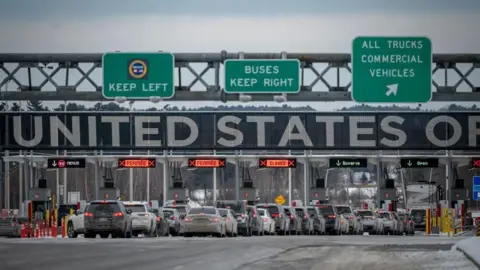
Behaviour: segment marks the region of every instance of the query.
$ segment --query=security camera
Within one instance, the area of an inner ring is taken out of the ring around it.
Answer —
[[[121,104],[126,102],[127,100],[127,98],[125,97],[116,97],[115,100],[116,102]]]
[[[239,101],[242,102],[246,103],[251,101],[252,100],[252,96],[248,95],[240,94],[239,97]]]
[[[287,101],[287,100],[286,96],[282,95],[275,95],[273,98],[275,102],[279,103],[283,103]]]
[[[162,98],[157,96],[153,96],[149,98],[150,102],[155,103],[157,103],[161,101],[162,99]]]

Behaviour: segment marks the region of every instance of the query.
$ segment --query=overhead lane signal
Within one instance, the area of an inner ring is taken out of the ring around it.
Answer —
[[[367,158],[350,158],[347,157],[343,158],[330,158],[329,161],[329,167],[332,168],[364,168],[368,167],[368,162]]]
[[[296,168],[297,162],[295,158],[260,158],[259,160],[258,167],[263,168]]]
[[[156,166],[156,159],[154,158],[120,158],[122,159],[118,159],[118,163],[117,164],[119,168],[155,168]]]
[[[226,159],[224,158],[192,158],[188,160],[188,167],[193,168],[219,168],[226,167]]]

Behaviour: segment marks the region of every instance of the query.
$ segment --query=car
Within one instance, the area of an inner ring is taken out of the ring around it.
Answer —
[[[224,208],[231,209],[235,212],[236,216],[238,232],[243,236],[246,237],[252,236],[253,231],[252,226],[252,217],[248,214],[247,209],[247,202],[242,200],[220,200],[216,202],[216,208]]]
[[[238,231],[237,222],[233,210],[224,208],[218,208],[218,210],[221,216],[225,219],[227,236],[232,237],[237,237],[238,235]]]
[[[360,216],[358,212],[354,210],[353,212],[354,214],[354,218],[356,219],[357,225],[356,227],[355,234],[359,235],[363,235],[364,231],[363,230],[363,221],[364,223],[363,217]]]
[[[414,223],[415,231],[425,231],[425,227],[426,213],[426,208],[419,207],[417,208],[413,208],[409,209],[408,214],[411,216]]]
[[[78,236],[79,235],[84,233],[84,213],[88,205],[87,203],[83,208],[74,211],[74,215],[73,215],[68,218],[67,225],[67,237],[70,238],[77,238]]]
[[[348,224],[348,234],[355,234],[355,233],[357,230],[358,229],[357,220],[354,215],[353,211],[351,207],[347,205],[335,205],[335,207],[337,214],[343,215],[346,220],[347,220]]]
[[[314,230],[313,219],[311,219],[307,209],[306,207],[295,207],[295,212],[298,217],[302,220],[301,225],[302,223],[302,233],[306,235],[313,235],[315,231]]]
[[[130,214],[132,219],[133,224],[132,232],[133,230],[133,236],[136,237],[141,234],[145,235],[143,236],[153,237],[157,235],[156,231],[157,227],[156,215],[153,213],[153,209],[149,206],[148,202],[129,201],[127,202],[123,202],[127,210],[130,210]]]
[[[415,227],[414,222],[412,216],[408,215],[405,215],[405,219],[406,223],[405,230],[404,232],[406,236],[414,236],[415,234]]]
[[[166,208],[170,208],[177,209],[177,210],[179,214],[179,218],[182,219],[186,216],[189,210],[191,209],[189,205],[187,204],[176,204],[174,200],[172,203],[165,206]]]
[[[302,233],[302,219],[296,215],[296,213],[295,208],[294,208],[291,206],[284,206],[285,214],[290,217],[290,222],[289,229],[290,227],[289,235],[301,235]]]
[[[383,233],[383,226],[382,219],[379,219],[375,211],[364,209],[360,209],[362,210],[357,210],[358,215],[362,218],[363,222],[362,224],[363,226],[363,231],[374,235]]]
[[[0,237],[9,237],[20,238],[21,236],[22,227],[24,222],[15,216],[10,215],[5,217],[0,218]]]
[[[274,235],[276,231],[275,226],[275,221],[268,210],[264,208],[258,208],[257,206],[257,211],[259,216],[263,219],[263,229],[265,234],[270,235]]]
[[[320,213],[317,208],[312,206],[308,206],[307,209],[308,212],[310,217],[313,221],[314,231],[315,234],[320,235],[326,234],[326,222],[324,217]]]
[[[279,235],[285,235],[290,232],[289,231],[290,217],[286,214],[284,209],[281,205],[273,203],[267,203],[263,204],[258,204],[255,206],[259,209],[263,209],[261,208],[268,210],[272,217],[275,222],[275,232]]]
[[[209,206],[202,207],[197,207],[191,208],[187,215],[185,216],[184,221],[184,237],[201,236],[212,235],[218,237],[226,237],[226,225],[225,221],[217,209],[217,208]]]
[[[257,208],[254,206],[247,206],[247,211],[252,220],[252,235],[262,236],[264,235],[263,224],[263,219],[257,212]]]
[[[338,214],[333,204],[316,204],[315,207],[324,218],[326,222],[326,231],[328,234],[332,234],[339,235],[344,233],[345,231],[345,227],[344,223],[346,222],[342,215]]]
[[[107,238],[110,234],[112,238],[131,238],[133,234],[133,230],[131,214],[131,210],[127,210],[121,201],[113,200],[95,200],[89,204],[84,215],[84,238],[95,238],[98,233],[101,238]]]
[[[384,234],[391,235],[396,234],[398,231],[398,221],[397,221],[391,211],[378,211],[378,215],[382,220],[384,228]]]
[[[152,210],[156,217],[156,221],[157,227],[156,232],[157,236],[168,236],[169,234],[169,223],[167,219],[168,218],[165,218],[163,211],[163,209],[159,209],[155,208]]]
[[[182,232],[182,221],[180,217],[180,215],[177,209],[169,208],[163,208],[163,214],[169,225],[169,234],[173,236],[179,236]]]
[[[403,219],[401,219],[397,211],[392,211],[393,218],[397,221],[397,228],[395,232],[396,235],[403,235],[404,227],[405,227],[405,223]]]

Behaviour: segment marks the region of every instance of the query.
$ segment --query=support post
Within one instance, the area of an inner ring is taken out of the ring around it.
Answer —
[[[129,168],[128,171],[129,169],[129,200],[132,201],[134,200],[133,193],[134,193],[133,186],[133,179],[134,177],[133,172],[133,168]],[[133,150],[130,150],[130,155],[133,155]]]
[[[95,190],[94,192],[95,196],[95,200],[98,200],[99,198],[99,187],[100,189],[99,182],[99,161],[96,159],[94,159],[94,186]],[[94,152],[94,156],[97,157],[98,155],[98,153],[96,149]]]
[[[451,151],[447,150],[446,169],[446,175],[445,194],[445,199],[449,208],[451,208],[451,186],[453,182],[452,165],[452,156]]]
[[[147,168],[146,186],[146,199],[149,203],[150,199],[150,168]],[[150,150],[148,150],[147,153],[148,156],[150,156]]]
[[[310,180],[309,182],[310,176],[309,178],[310,167],[309,160],[307,156],[307,151],[304,152],[305,156],[305,157],[303,169],[303,176],[304,194],[304,205],[308,205],[309,199],[308,191],[310,187]]]
[[[19,161],[18,163],[19,177],[18,179],[19,187],[18,193],[19,191],[19,203],[18,208],[21,212],[23,210],[20,210],[24,208],[22,207],[23,199],[23,163],[22,165]],[[23,154],[22,153],[22,151],[19,151],[19,155]]]
[[[377,176],[377,181],[376,185],[377,189],[377,195],[376,206],[377,208],[381,208],[382,206],[380,203],[382,197],[381,194],[381,189],[383,185],[383,169],[382,167],[383,165],[380,158],[378,158],[376,174]]]
[[[163,153],[164,157],[163,168],[163,204],[161,205],[165,205],[167,200],[167,191],[169,183],[168,172],[169,166],[167,156],[167,150],[164,150]]]
[[[292,203],[292,169],[290,168],[288,168],[288,205],[291,205]],[[291,150],[289,150],[288,154],[291,155]]]
[[[235,200],[241,200],[239,199],[240,181],[240,160],[238,156],[238,152],[236,150],[235,152],[235,156],[236,154],[235,161]]]
[[[5,180],[4,199],[5,199],[4,206],[5,209],[10,209],[10,163],[9,161],[5,161],[5,165],[4,182]],[[5,156],[8,160],[9,155],[9,151],[7,149],[5,152]]]
[[[213,202],[216,202],[217,198],[217,168],[213,168]],[[214,156],[216,156],[216,152],[214,149]]]

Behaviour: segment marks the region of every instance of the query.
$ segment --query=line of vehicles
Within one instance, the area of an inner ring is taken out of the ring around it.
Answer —
[[[85,238],[94,238],[98,235],[102,238],[129,238],[141,235],[146,237],[173,236],[182,236],[186,237],[199,236],[231,237],[241,236],[288,235],[362,235],[366,232],[376,235],[415,235],[415,223],[410,215],[389,211],[376,211],[364,209],[353,209],[348,205],[318,204],[306,206],[284,206],[273,203],[261,203],[254,205],[248,205],[247,201],[225,200],[216,201],[214,206],[204,206],[192,207],[187,204],[177,204],[173,201],[159,208],[152,208],[148,202],[130,202],[111,200],[100,200],[89,203],[82,209],[76,211],[67,221],[67,236],[75,239],[79,234],[83,234]]]

